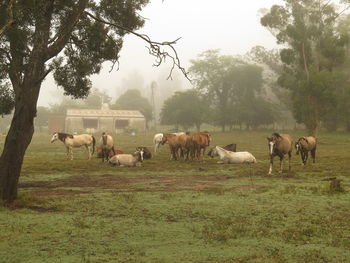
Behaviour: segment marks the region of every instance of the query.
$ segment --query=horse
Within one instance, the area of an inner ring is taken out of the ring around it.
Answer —
[[[142,163],[143,161],[143,154],[144,154],[143,150],[138,150],[132,154],[119,154],[114,156],[108,160],[108,163],[113,166],[129,166],[127,167],[135,166]]]
[[[159,148],[162,143],[162,139],[164,135],[163,133],[159,133],[155,134],[153,139],[154,147],[154,153],[157,153],[159,150]],[[179,132],[175,133],[169,133],[177,136],[179,136],[185,134],[185,132]]]
[[[193,156],[196,156],[198,160],[199,159],[200,159],[202,152],[202,148],[203,150],[203,157],[207,146],[209,146],[211,141],[211,137],[209,133],[207,132],[199,132],[194,134],[193,134],[191,138],[192,139],[193,147]]]
[[[311,155],[313,159],[313,163],[315,163],[316,151],[317,142],[315,137],[311,136],[307,136],[309,137],[303,137],[299,138],[297,142],[295,143],[296,153],[298,156],[300,151],[301,155],[301,158],[303,166],[304,165],[306,165],[309,153],[310,150],[311,154]]]
[[[236,144],[229,144],[223,147],[222,148],[228,151],[235,152],[236,152],[237,146]],[[212,152],[214,148],[210,149],[210,150],[207,155],[210,156],[211,156],[211,152]]]
[[[100,140],[99,144],[102,150],[102,162],[103,162],[105,158],[107,162],[109,158],[109,152],[111,151],[113,152],[113,156],[116,154],[114,148],[114,146],[113,137],[104,132],[103,132],[101,137]]]
[[[163,133],[158,133],[156,134],[155,134],[153,139],[154,147],[154,153],[157,153],[159,150],[159,148],[161,144],[163,136]]]
[[[162,140],[161,143],[163,146],[166,143],[170,144],[169,145],[170,152],[171,156],[171,159],[176,160],[177,160],[177,152],[179,148],[179,145],[177,139],[178,136],[170,133],[171,134],[163,134]]]
[[[210,152],[210,157],[220,156],[220,160],[219,163],[230,164],[245,164],[243,163],[250,164],[255,163],[257,162],[255,157],[250,153],[245,151],[246,152],[234,152],[226,150],[221,147],[217,146],[215,146]]]
[[[280,173],[282,173],[283,168],[283,164],[284,154],[288,154],[289,163],[289,172],[291,169],[291,163],[290,165],[291,158],[292,148],[293,141],[289,134],[284,134],[274,133],[270,136],[272,137],[267,137],[269,150],[270,162],[269,175],[273,174],[272,173],[273,159],[277,155],[280,159]]]
[[[146,147],[142,146],[139,147],[138,148],[137,146],[136,151],[141,151],[142,149],[143,153],[143,158],[144,160],[151,159],[152,157],[151,151]]]
[[[113,148],[109,150],[108,155],[109,158],[113,157],[114,155],[123,154],[124,152],[120,149],[113,147]],[[99,146],[96,147],[97,158],[103,158],[103,152],[101,147]]]
[[[90,160],[92,155],[94,154],[95,147],[96,141],[94,137],[94,136],[88,134],[74,135],[69,134],[65,133],[55,132],[52,137],[51,139],[51,143],[52,143],[57,140],[59,140],[63,142],[66,148],[67,152],[67,160],[69,157],[69,153],[72,161],[73,159],[73,153],[72,148],[76,148],[78,147],[85,146],[88,152],[88,159]],[[90,151],[89,145],[90,147],[92,144],[92,154]]]

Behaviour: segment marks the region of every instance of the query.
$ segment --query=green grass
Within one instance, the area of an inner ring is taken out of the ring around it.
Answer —
[[[291,172],[277,173],[279,161],[275,159],[275,169],[272,176],[267,175],[269,165],[266,138],[271,132],[251,132],[213,133],[213,145],[223,145],[234,142],[238,144],[238,150],[248,150],[256,156],[258,162],[252,170],[246,165],[227,165],[217,164],[215,159],[206,158],[199,162],[170,161],[167,146],[161,147],[161,153],[150,160],[144,162],[142,167],[110,167],[102,163],[100,159],[86,160],[86,154],[83,149],[74,149],[75,161],[66,161],[64,145],[60,142],[50,144],[48,135],[35,135],[26,155],[20,180],[19,199],[11,208],[0,207],[0,263],[37,262],[204,262],[244,262],[337,263],[350,261],[350,193],[349,160],[350,135],[341,133],[320,135],[316,164],[300,165],[300,157],[293,155]],[[135,136],[121,135],[116,136],[118,146],[127,152],[132,152],[136,146],[152,146],[152,134]],[[329,190],[329,182],[322,179],[334,176],[340,179],[344,192],[334,193]],[[293,138],[304,135],[300,132],[292,133]],[[4,138],[0,138],[0,150],[3,146]]]

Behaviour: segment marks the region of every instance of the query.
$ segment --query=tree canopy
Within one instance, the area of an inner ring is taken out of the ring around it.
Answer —
[[[268,13],[261,18],[261,24],[270,29],[276,38],[277,43],[287,46],[280,51],[280,57],[283,64],[283,69],[279,76],[279,85],[290,90],[293,104],[294,116],[298,122],[303,123],[316,135],[323,116],[335,106],[335,88],[341,79],[341,72],[337,71],[338,67],[344,64],[346,57],[346,47],[349,38],[348,35],[336,30],[336,26],[340,13],[338,13],[335,5],[330,1],[308,0],[309,1],[295,0],[285,0],[283,5],[276,5],[272,6]],[[350,7],[347,5],[344,10]]]
[[[256,126],[253,119],[257,119],[255,115],[259,115],[262,111],[258,110],[257,112],[253,106],[260,96],[260,100],[264,100],[262,96],[262,90],[263,82],[262,73],[263,69],[256,65],[248,63],[241,59],[236,58],[232,56],[220,55],[219,50],[209,50],[199,55],[199,58],[191,61],[192,65],[189,70],[194,79],[196,88],[204,98],[213,112],[212,117],[212,123],[219,126],[224,130],[226,126],[239,125],[244,124],[249,127]],[[269,103],[261,103],[258,105],[267,107]],[[269,120],[266,124],[273,122],[273,120]],[[265,109],[273,110],[270,107]],[[263,119],[268,120],[268,118],[260,118]]]
[[[175,94],[169,98],[165,100],[160,114],[161,120],[161,124],[168,125],[175,125],[176,129],[181,125],[185,131],[194,126],[195,126],[199,132],[202,123],[204,123],[209,112],[208,106],[200,96],[198,92],[194,90],[179,91],[175,92]]]
[[[153,117],[152,111],[152,107],[150,103],[146,98],[142,97],[140,91],[137,89],[129,89],[124,93],[116,100],[115,104],[111,106],[113,109],[130,110],[139,110],[145,117],[147,122],[149,122]]]

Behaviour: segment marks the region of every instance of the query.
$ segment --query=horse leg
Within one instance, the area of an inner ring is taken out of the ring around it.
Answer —
[[[289,167],[289,171],[291,171],[291,151],[289,151],[288,154],[288,161]]]
[[[66,148],[66,155],[67,161],[69,159],[70,151],[70,149],[67,145]]]
[[[308,158],[309,154],[308,150],[307,152],[306,150],[305,157],[305,163],[304,163],[306,166]]]
[[[71,156],[71,160],[73,160],[73,154],[72,147],[69,147],[69,151]]]
[[[313,163],[315,163],[316,152],[316,148],[315,147],[312,151],[311,149],[311,155],[313,159]]]
[[[91,158],[91,154],[89,146],[86,144],[85,145],[85,146],[88,152],[88,160],[92,159]]]
[[[270,156],[270,164],[269,171],[268,175],[271,175],[272,174],[273,160],[273,156]]]
[[[282,173],[283,171],[283,162],[284,156],[282,156],[284,155],[280,156],[280,169],[279,173]]]

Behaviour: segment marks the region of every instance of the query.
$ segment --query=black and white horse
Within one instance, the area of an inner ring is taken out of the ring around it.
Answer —
[[[73,153],[72,148],[76,148],[78,147],[85,146],[88,152],[88,159],[90,160],[94,152],[96,142],[95,138],[91,135],[87,134],[75,135],[64,133],[55,132],[57,133],[54,133],[51,139],[51,143],[52,143],[57,140],[59,140],[63,142],[66,148],[67,152],[67,158],[68,160],[70,154],[70,159],[73,160]],[[91,145],[92,147],[92,152],[91,154],[90,147]]]

